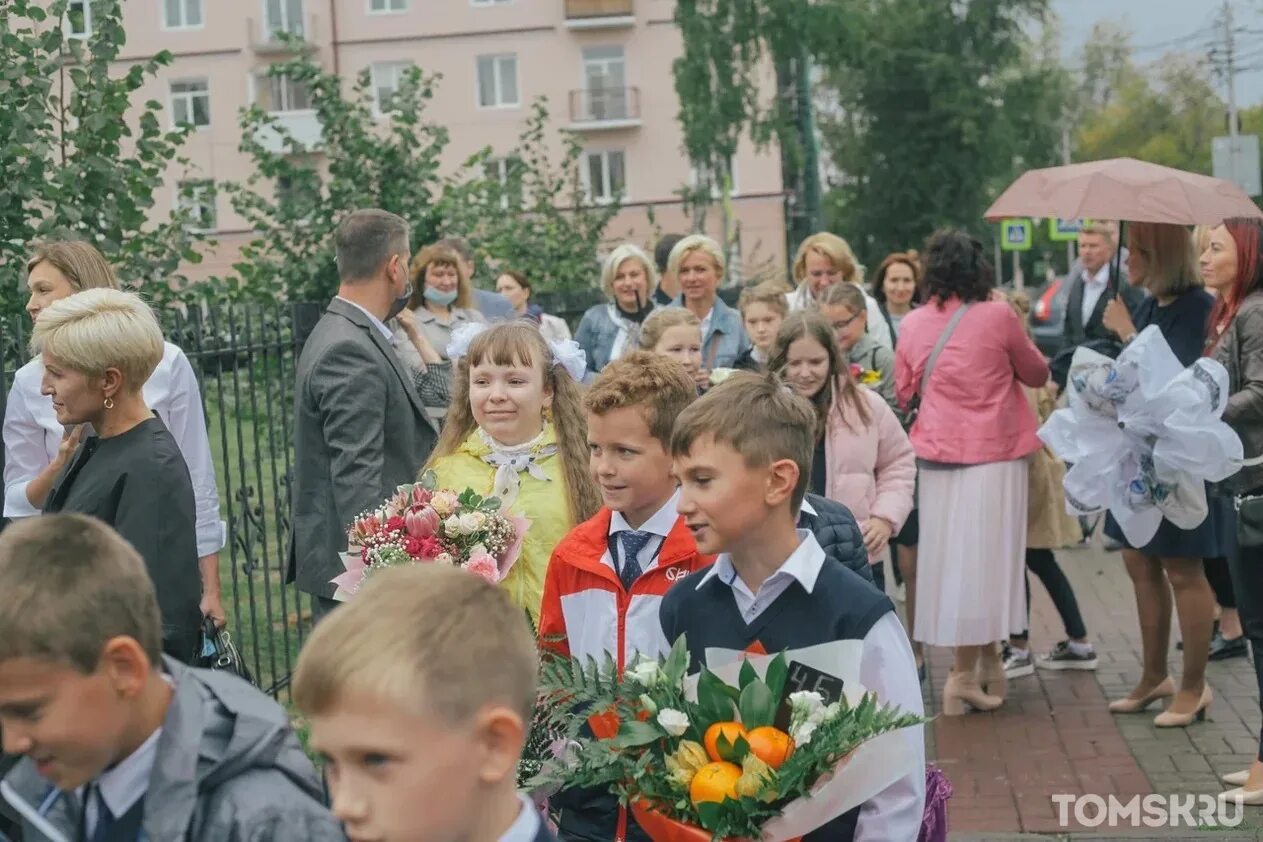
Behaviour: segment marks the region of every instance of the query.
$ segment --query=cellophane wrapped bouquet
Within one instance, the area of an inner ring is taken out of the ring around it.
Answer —
[[[742,661],[734,684],[704,667],[696,678],[685,678],[690,658],[682,637],[664,658],[639,660],[618,677],[613,663],[552,658],[542,668],[540,708],[551,711],[550,731],[566,735],[555,760],[547,762],[532,787],[607,787],[629,806],[641,826],[656,842],[695,842],[737,839],[790,840],[821,826],[854,806],[840,795],[849,785],[841,776],[852,753],[864,743],[886,733],[925,722],[924,718],[879,705],[871,692],[828,701],[816,691],[787,692],[791,663],[785,652],[766,661],[762,676],[749,660]],[[793,815],[811,798],[810,817]],[[591,733],[581,727],[586,716],[593,716]],[[890,766],[880,774],[906,773]]]

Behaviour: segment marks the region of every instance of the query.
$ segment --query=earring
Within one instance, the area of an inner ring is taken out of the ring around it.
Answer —
[[[113,409],[115,405],[111,398],[107,397],[104,401],[104,408],[108,410]]]

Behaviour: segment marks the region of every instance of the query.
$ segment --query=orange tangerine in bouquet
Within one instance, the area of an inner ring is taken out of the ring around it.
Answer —
[[[924,718],[878,704],[871,693],[849,700],[836,679],[837,693],[795,689],[798,666],[785,652],[767,660],[762,673],[746,659],[731,685],[705,666],[695,678],[686,676],[690,657],[682,637],[663,659],[638,659],[620,677],[608,655],[604,663],[548,656],[542,668],[539,708],[548,711],[553,730],[564,735],[564,746],[531,783],[531,788],[602,787],[619,796],[654,842],[699,842],[760,839],[788,842],[844,813],[851,806],[838,799],[838,810],[809,827],[779,834],[764,832],[832,780],[858,746],[881,735],[924,722]],[[619,721],[617,733],[595,738],[580,727],[590,715]]]

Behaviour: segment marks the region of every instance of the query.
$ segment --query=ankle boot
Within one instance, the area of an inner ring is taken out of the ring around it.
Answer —
[[[942,700],[942,714],[950,716],[964,715],[966,703],[978,710],[993,710],[1002,705],[1004,699],[985,693],[980,687],[975,673],[963,673],[953,670],[945,683]]]
[[[1002,701],[1007,697],[1007,679],[1003,662],[994,645],[983,646],[976,665],[976,673],[979,685],[986,694],[998,698]]]

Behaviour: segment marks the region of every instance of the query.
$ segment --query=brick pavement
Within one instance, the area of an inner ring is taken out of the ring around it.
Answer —
[[[1185,729],[1157,729],[1151,721],[1161,707],[1155,704],[1146,715],[1113,716],[1106,710],[1107,701],[1127,693],[1140,675],[1140,640],[1133,593],[1120,556],[1091,549],[1060,552],[1057,556],[1073,585],[1099,659],[1098,672],[1044,671],[1009,682],[1009,698],[999,711],[938,718],[927,728],[927,756],[943,769],[955,788],[949,823],[952,840],[1094,839],[1263,839],[1263,808],[1247,808],[1245,822],[1237,829],[1120,832],[1079,826],[1061,827],[1051,797],[1053,793],[1117,795],[1124,799],[1137,794],[1213,794],[1223,789],[1216,775],[1246,767],[1255,752],[1260,716],[1253,673],[1247,658],[1210,665],[1209,678],[1216,697],[1206,721]],[[1038,580],[1032,577],[1032,642],[1036,651],[1045,651],[1065,636],[1058,616]],[[925,694],[927,712],[936,713],[951,660],[947,649],[929,652],[930,677]],[[1178,676],[1181,653],[1171,648],[1172,675]]]

